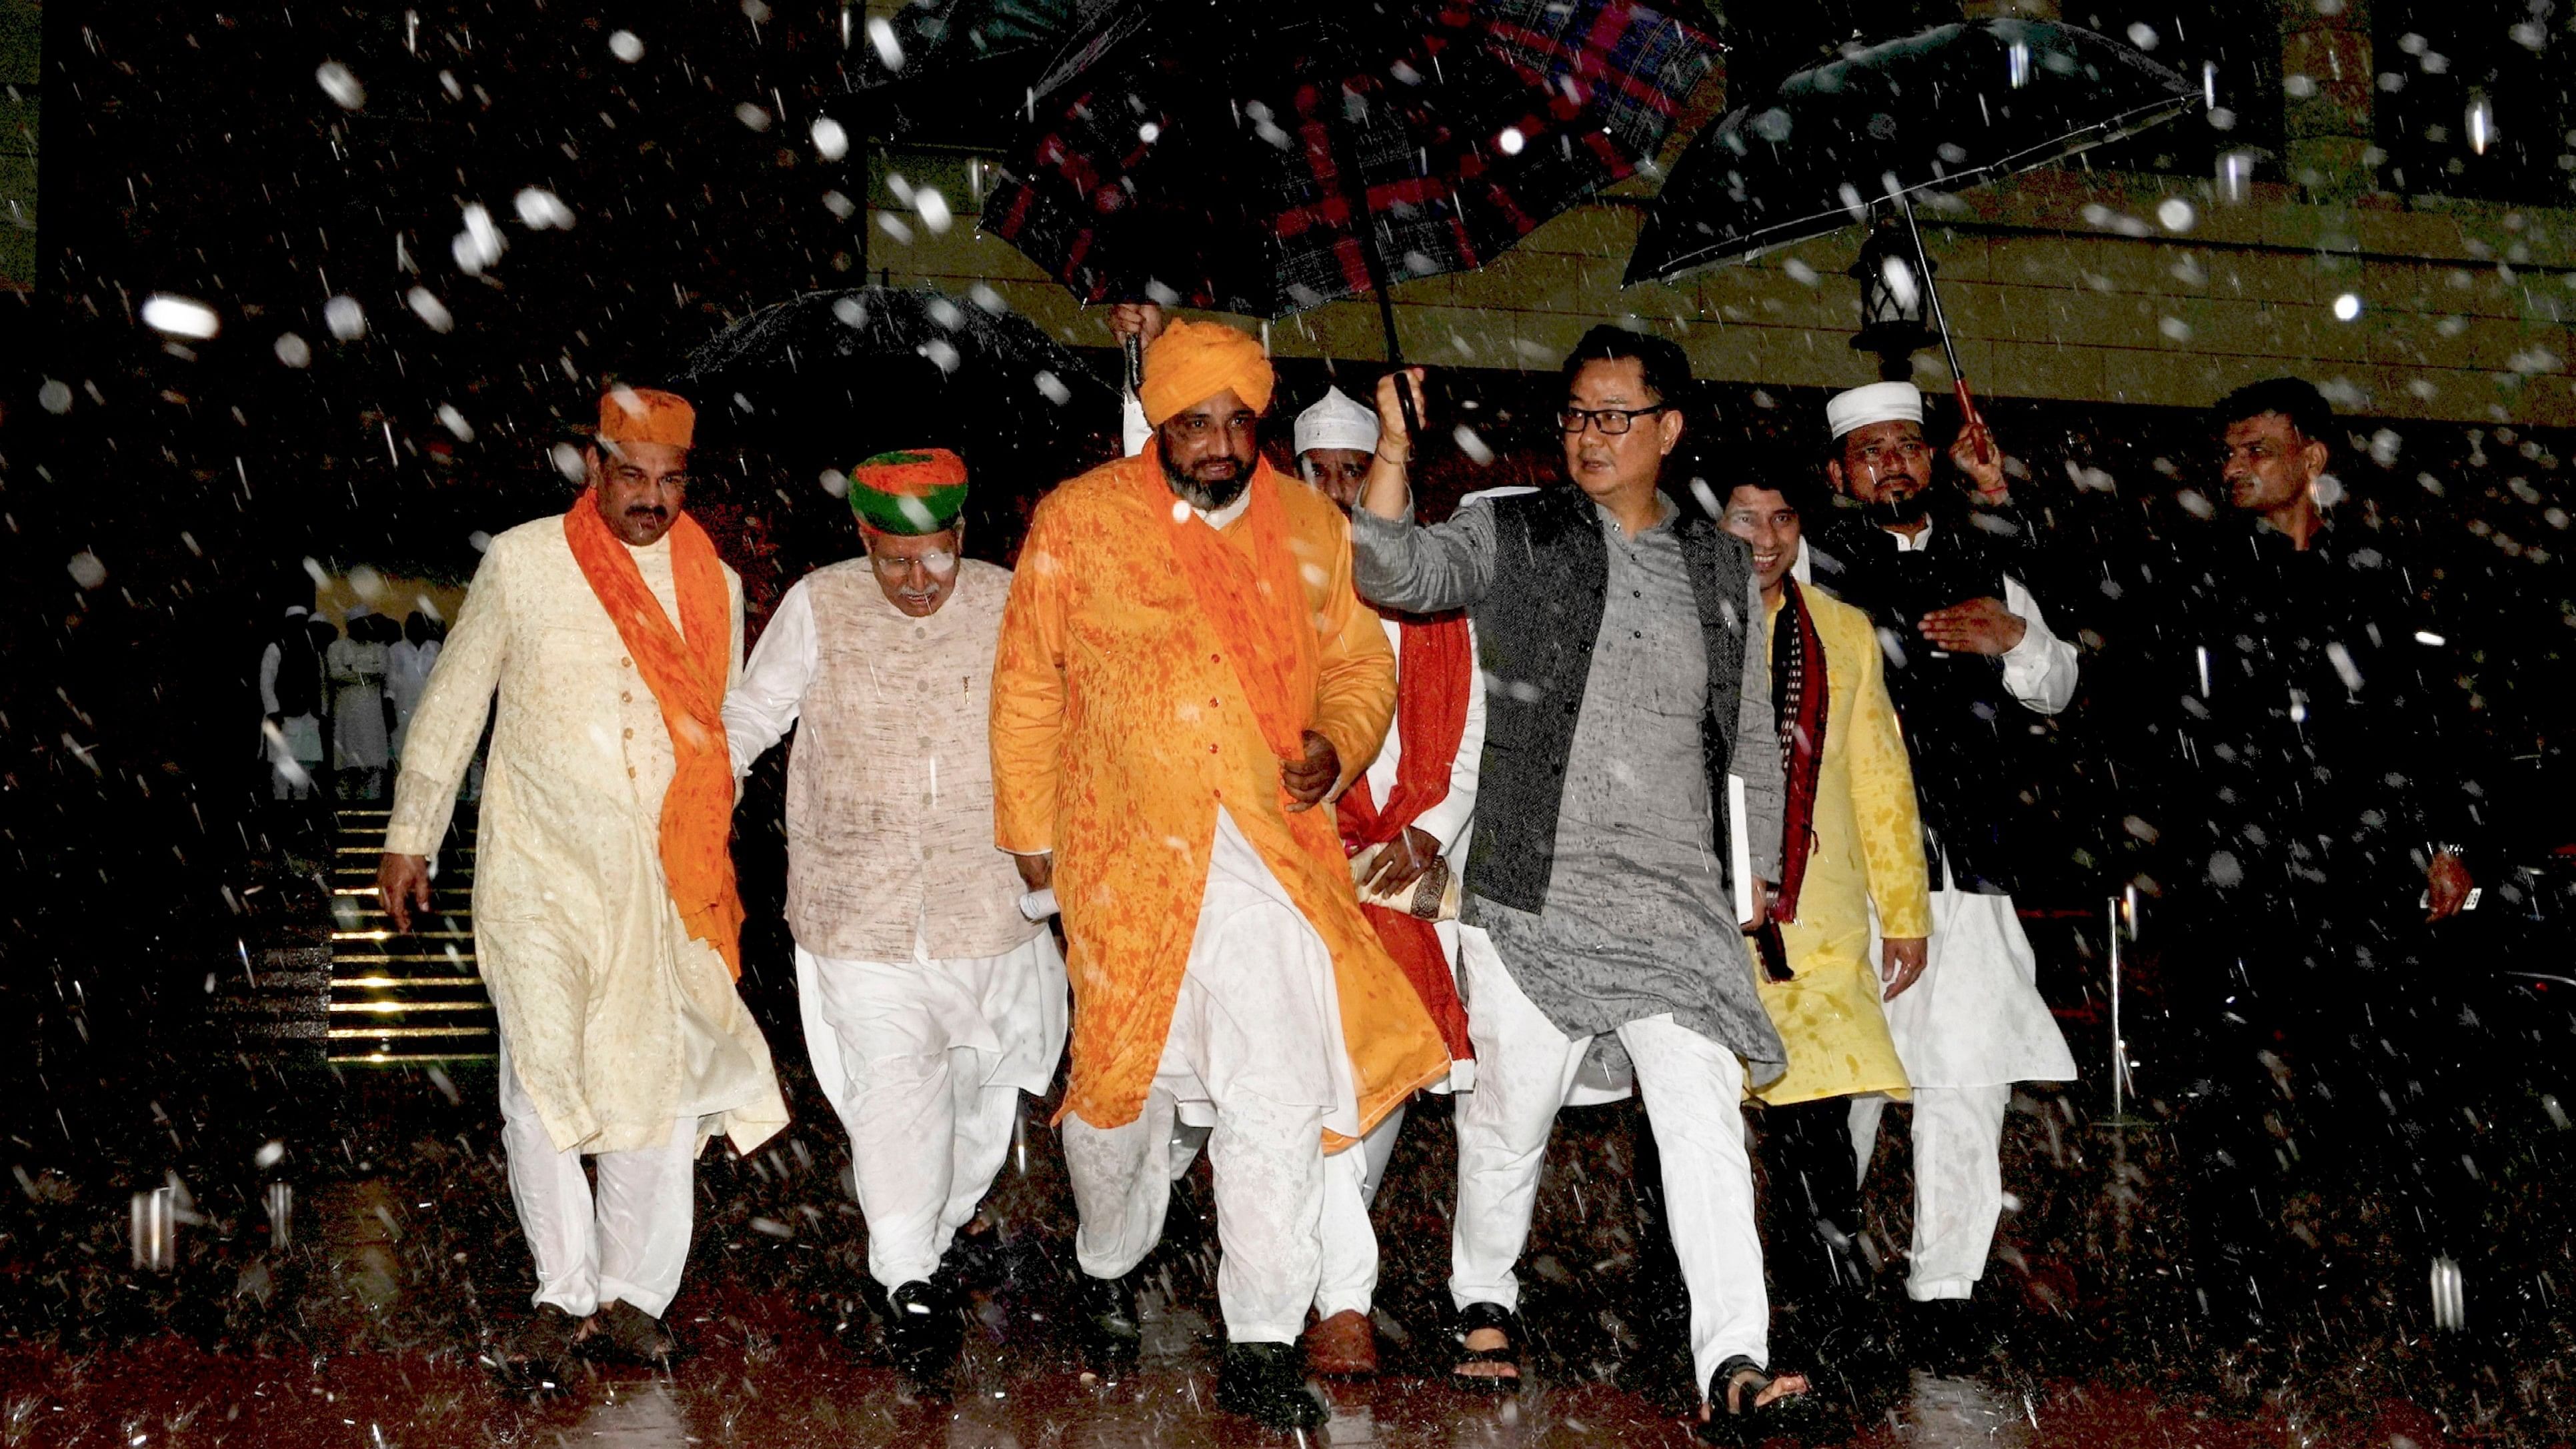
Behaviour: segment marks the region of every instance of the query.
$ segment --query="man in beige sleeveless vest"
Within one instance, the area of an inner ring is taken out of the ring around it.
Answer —
[[[1067,977],[1050,932],[1021,909],[1022,885],[1011,857],[995,848],[988,720],[991,670],[1011,573],[958,555],[966,470],[953,452],[931,450],[880,455],[853,469],[848,492],[868,554],[812,572],[786,592],[723,710],[737,774],[797,724],[787,783],[788,902],[805,1036],[818,1080],[851,1135],[855,1185],[867,1227],[869,1273],[887,1293],[887,1339],[900,1368],[921,1387],[944,1387],[961,1341],[957,1287],[940,1263],[978,1207],[1012,1144],[1020,1094],[1048,1088],[1067,1033]]]

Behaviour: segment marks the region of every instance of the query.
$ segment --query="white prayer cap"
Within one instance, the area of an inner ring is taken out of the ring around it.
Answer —
[[[290,619],[308,616],[313,612],[309,607],[300,604],[287,606],[284,610],[283,618]]]
[[[1375,452],[1381,427],[1376,413],[1334,388],[1329,388],[1322,398],[1298,415],[1293,432],[1294,451],[1300,455],[1318,449],[1345,449],[1363,452]]]
[[[1893,381],[1873,384],[1839,393],[1828,400],[1826,411],[1831,435],[1838,439],[1860,427],[1888,421],[1909,421],[1920,425],[1924,416],[1923,393],[1911,382]]]

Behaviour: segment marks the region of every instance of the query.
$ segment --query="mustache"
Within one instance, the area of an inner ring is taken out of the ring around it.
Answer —
[[[655,504],[631,504],[625,510],[625,514],[630,517],[647,517],[662,518],[668,516],[669,511],[666,507]]]

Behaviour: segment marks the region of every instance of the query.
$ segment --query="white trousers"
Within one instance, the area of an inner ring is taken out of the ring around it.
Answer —
[[[1215,1118],[1206,1147],[1213,1171],[1221,1253],[1217,1290],[1228,1336],[1234,1342],[1295,1342],[1320,1282],[1319,1230],[1327,1181],[1321,1131],[1351,1095],[1329,951],[1222,811],[1208,884],[1156,1080],[1137,1121],[1101,1128],[1074,1114],[1064,1119],[1061,1139],[1079,1218],[1076,1261],[1091,1277],[1116,1278],[1132,1270],[1159,1240],[1173,1177],[1174,1128],[1185,1103]]]
[[[1357,1145],[1326,1158],[1323,1208],[1321,1214],[1319,1283],[1314,1304],[1319,1319],[1347,1311],[1369,1314],[1379,1277],[1379,1250],[1369,1213],[1401,1130],[1406,1108],[1399,1104]]]
[[[577,1151],[558,1151],[512,1064],[506,1037],[500,1043],[498,1073],[504,1144],[512,1196],[534,1260],[538,1285],[532,1302],[554,1305],[576,1318],[587,1318],[606,1303],[623,1301],[659,1319],[677,1291],[687,1261],[693,1229],[694,1160],[699,1144],[697,1116],[676,1119],[670,1138],[660,1147],[595,1154],[596,1193]]]
[[[1914,1301],[1969,1298],[1984,1270],[2002,1209],[2000,1141],[2012,1091],[2009,1083],[1967,1087],[1914,1087],[1912,1121],[1915,1209],[1907,1292]],[[1880,1118],[1889,1098],[1871,1093],[1853,1098],[1849,1117],[1862,1181],[1874,1154]]]
[[[1041,933],[1011,952],[988,958],[883,963],[814,956],[799,946],[795,954],[807,1047],[820,1083],[852,1141],[853,1180],[866,1226],[869,1274],[887,1289],[931,1278],[958,1230],[971,1221],[1010,1151],[1023,1090],[1044,1091],[1063,1047],[1066,1025],[1064,968],[1049,933]]]
[[[1697,1380],[1703,1387],[1722,1361],[1739,1353],[1767,1365],[1768,1303],[1741,1104],[1744,1086],[1741,1062],[1722,1044],[1660,1015],[1618,1027],[1657,1138],[1669,1225],[1691,1304],[1691,1341]],[[1451,1293],[1460,1310],[1480,1301],[1518,1309],[1516,1263],[1524,1248],[1552,1125],[1575,1083],[1591,1039],[1564,1035],[1520,990],[1483,931],[1470,926],[1460,933],[1469,1027],[1478,1062],[1475,1090],[1457,1098],[1459,1160]]]

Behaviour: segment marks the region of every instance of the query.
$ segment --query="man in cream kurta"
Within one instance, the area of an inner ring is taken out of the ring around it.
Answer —
[[[657,1322],[677,1290],[692,1230],[692,1162],[708,1136],[721,1132],[747,1152],[788,1121],[764,1038],[735,991],[725,956],[683,924],[660,857],[664,796],[678,765],[664,717],[629,645],[576,558],[565,516],[543,517],[494,537],[411,724],[379,881],[399,928],[427,904],[427,858],[436,854],[497,687],[497,711],[479,823],[474,915],[478,960],[499,1017],[500,1101],[513,1196],[535,1260],[537,1319],[519,1348],[494,1359],[545,1370],[578,1339],[591,1351],[661,1362],[678,1350]],[[685,515],[686,404],[667,394],[620,391],[603,402],[601,439],[585,453],[592,491],[574,506],[598,511],[662,608],[679,617],[674,545],[708,547]],[[738,671],[742,616],[739,578],[719,564],[731,633],[727,656]],[[596,1159],[597,1192],[584,1177],[583,1156]]]
[[[786,808],[789,855],[787,906],[807,1048],[819,1082],[851,1137],[854,1181],[866,1224],[869,1273],[886,1294],[888,1342],[902,1371],[925,1388],[944,1386],[959,1346],[959,1286],[939,1270],[953,1239],[972,1221],[1012,1142],[1022,1094],[1047,1091],[1067,1029],[1065,970],[1049,931],[1020,910],[1021,884],[1011,857],[994,847],[989,714],[991,669],[1011,572],[958,555],[965,466],[952,452],[932,450],[877,456],[851,470],[850,494],[868,553],[812,573],[786,591],[723,710],[737,775],[795,726]]]

